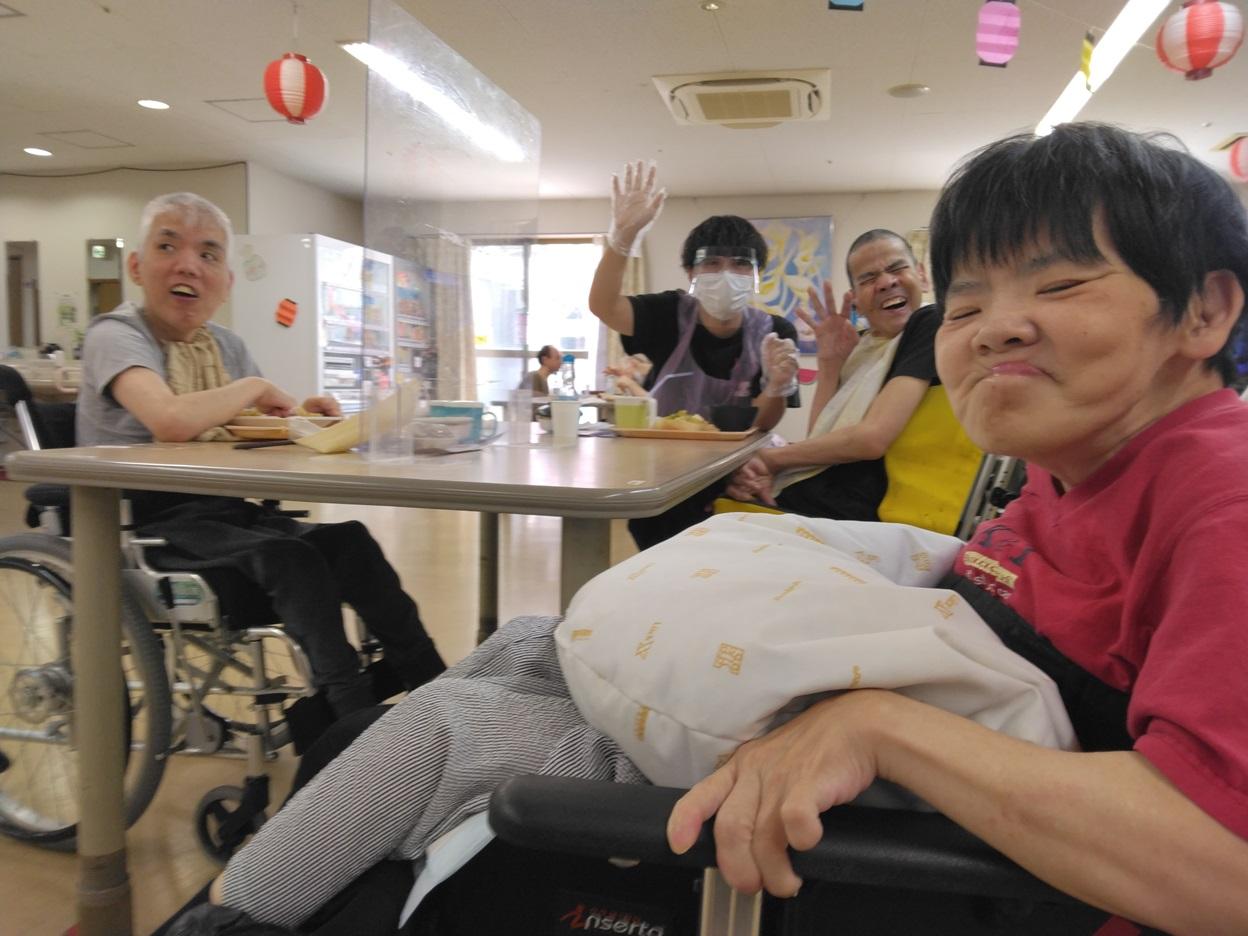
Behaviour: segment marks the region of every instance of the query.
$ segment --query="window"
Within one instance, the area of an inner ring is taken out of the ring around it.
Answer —
[[[546,344],[556,345],[562,353],[571,353],[577,358],[578,382],[588,389],[597,382],[592,378],[601,368],[599,361],[600,322],[588,311],[587,300],[590,286],[602,249],[590,239],[562,240],[482,244],[472,246],[470,270],[477,360],[478,398],[487,402],[506,400],[506,391],[518,386],[524,375],[536,367],[535,353]]]

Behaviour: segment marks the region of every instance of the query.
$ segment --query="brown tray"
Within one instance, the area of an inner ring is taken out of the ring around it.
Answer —
[[[288,438],[289,433],[287,425],[275,426],[250,426],[228,425],[223,427],[240,439],[249,440],[284,440]]]
[[[739,441],[748,437],[757,430],[753,428],[740,431],[704,431],[621,428],[616,427],[615,432],[617,436],[628,438],[689,440],[702,441]]]

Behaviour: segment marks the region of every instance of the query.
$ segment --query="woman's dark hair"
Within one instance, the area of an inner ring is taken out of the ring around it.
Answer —
[[[1166,134],[1137,134],[1101,123],[1061,124],[1044,138],[1022,133],[980,149],[952,175],[934,210],[931,226],[931,264],[937,302],[942,304],[955,267],[962,263],[1004,264],[1028,246],[1041,239],[1060,256],[1082,263],[1103,260],[1093,235],[1094,218],[1102,217],[1114,248],[1131,270],[1150,285],[1159,298],[1162,315],[1177,327],[1191,297],[1201,290],[1208,272],[1230,270],[1248,294],[1248,214],[1227,182]],[[1228,384],[1239,384],[1245,372],[1243,311],[1225,346],[1205,363]]]
[[[711,216],[692,229],[683,244],[681,254],[682,267],[687,271],[692,269],[698,248],[715,246],[748,248],[754,251],[760,273],[765,269],[768,257],[768,250],[765,240],[752,223],[739,216]]]

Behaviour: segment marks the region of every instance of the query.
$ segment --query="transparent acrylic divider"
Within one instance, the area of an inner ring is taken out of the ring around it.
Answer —
[[[428,403],[423,399],[421,380],[413,379],[400,384],[395,388],[374,388],[369,391],[366,411],[363,415],[364,435],[367,443],[366,458],[371,461],[411,460],[415,458],[412,431],[413,420],[427,414]]]

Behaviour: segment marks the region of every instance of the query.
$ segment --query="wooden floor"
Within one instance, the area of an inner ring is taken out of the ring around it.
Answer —
[[[358,519],[367,524],[400,574],[405,589],[416,598],[427,627],[447,662],[455,662],[471,651],[476,633],[478,517],[474,514],[396,508],[308,505],[316,520]],[[171,759],[154,802],[128,835],[129,870],[134,892],[135,933],[147,934],[201,887],[215,873],[215,867],[198,848],[192,826],[193,809],[203,793],[217,785],[241,783],[245,762],[231,758],[177,756]],[[58,936],[75,921],[75,858],[0,838],[0,935],[5,936]],[[501,570],[500,621],[519,614],[557,613],[559,528],[556,518],[505,516],[500,538]],[[0,481],[0,535],[24,531],[22,485]],[[273,800],[280,801],[293,774],[294,760],[285,752],[273,765]],[[635,551],[622,522],[614,524],[612,554],[616,562]]]

